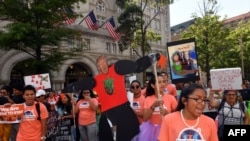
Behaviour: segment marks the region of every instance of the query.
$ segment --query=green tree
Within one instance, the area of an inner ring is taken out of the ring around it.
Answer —
[[[129,45],[131,47],[134,49],[139,47],[141,51],[142,54],[136,53],[140,56],[144,56],[147,52],[151,51],[151,47],[150,46],[149,41],[157,41],[161,39],[160,35],[152,31],[149,31],[148,29],[151,23],[163,8],[165,6],[166,8],[167,4],[169,4],[173,3],[173,0],[122,0],[124,1],[116,0],[116,4],[124,10],[118,18],[118,22],[120,23],[118,30],[123,35],[121,39],[121,44],[126,46],[123,46],[122,50],[127,49]],[[148,18],[147,20],[144,14],[149,7],[151,8],[155,8],[156,12],[150,17],[146,17]]]
[[[80,15],[70,10],[73,9],[72,5],[81,2],[85,3],[85,0],[1,0],[0,5],[0,16],[2,20],[8,21],[8,23],[0,33],[0,48],[4,50],[12,50],[12,49],[21,51],[31,55],[33,59],[29,63],[36,71],[36,73],[40,73],[43,71],[56,70],[58,65],[64,60],[79,51],[82,48],[76,48],[66,49],[61,47],[61,42],[69,39],[74,40],[80,36],[80,32],[69,28],[65,25],[65,21],[67,18],[74,19]]]
[[[196,44],[196,48],[198,56],[198,64],[201,68],[201,70],[206,72],[207,78],[207,79],[210,78],[210,69],[215,68],[221,67],[225,61],[221,59],[221,55],[222,53],[230,48],[229,43],[228,41],[227,43],[227,37],[229,34],[229,29],[224,26],[223,21],[220,21],[220,16],[216,15],[217,6],[217,2],[213,0],[209,1],[203,0],[203,5],[202,3],[203,8],[199,7],[204,11],[201,11],[201,17],[198,16],[198,14],[194,14],[193,17],[195,20],[194,24],[189,27],[182,35],[182,38],[195,38]]]
[[[242,76],[244,79],[247,75],[249,79],[250,67],[250,61],[249,63],[250,57],[250,21],[241,20],[235,27],[231,27],[231,29],[232,29],[228,38],[231,44],[230,45],[231,48],[230,49],[228,52],[224,52],[223,55],[224,59],[226,59],[228,58],[227,64],[224,65],[230,66],[239,67],[241,66],[242,70]]]
[[[139,57],[144,56],[150,51],[151,51],[150,41],[157,41],[161,39],[160,35],[152,31],[148,30],[149,27],[151,23],[160,12],[161,11],[169,4],[173,3],[174,0],[126,0],[120,1],[122,0],[116,0],[116,4],[125,11],[118,17],[118,21],[120,24],[118,31],[123,35],[120,42],[120,50],[122,51],[130,47],[134,50]],[[154,8],[157,12],[150,16],[146,16],[145,13],[147,12],[148,8]],[[143,73],[143,82],[144,82],[146,78],[146,74],[144,71]],[[139,51],[138,53],[136,48],[139,48],[140,52]]]

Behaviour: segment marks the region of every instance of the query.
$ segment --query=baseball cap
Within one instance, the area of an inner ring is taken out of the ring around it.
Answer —
[[[44,95],[45,97],[46,93],[44,90],[40,89],[38,91],[37,89],[36,96],[37,97],[39,97],[43,95]]]

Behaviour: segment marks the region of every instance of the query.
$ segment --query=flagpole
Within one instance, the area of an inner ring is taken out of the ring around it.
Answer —
[[[112,18],[114,17],[112,16],[109,18],[101,25],[98,27],[101,28],[104,24],[108,23],[106,22],[108,21]]]
[[[93,8],[80,22],[77,24],[79,25],[84,21],[93,10]]]

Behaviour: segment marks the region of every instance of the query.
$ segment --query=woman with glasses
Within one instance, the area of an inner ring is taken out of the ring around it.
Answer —
[[[130,88],[130,90],[133,94],[133,100],[132,107],[137,116],[140,123],[140,125],[143,121],[143,109],[145,98],[145,97],[142,93],[141,89],[141,85],[139,81],[137,80],[133,80],[131,83]]]
[[[207,102],[206,93],[202,86],[196,84],[192,84],[188,87],[183,89],[180,96],[177,107],[176,112],[169,114],[168,115],[164,117],[158,139],[160,140],[158,141],[168,141],[185,140],[208,141],[218,141],[217,132],[216,126],[214,120],[202,114],[203,111],[205,107],[205,103]]]
[[[223,98],[219,106],[218,111],[218,117],[217,115],[218,124],[219,130],[218,128],[218,133],[220,140],[221,141],[223,141],[223,126],[226,125],[248,125],[249,123],[249,116],[248,114],[246,105],[238,100],[237,91],[235,90],[225,90],[223,93]]]
[[[164,94],[164,92],[166,85],[163,76],[157,76],[157,80],[155,76],[151,76],[153,77],[149,80],[148,88],[147,86],[146,93],[146,97],[144,103],[144,110],[143,117],[144,123],[141,124],[140,128],[140,132],[136,139],[132,141],[158,141],[157,138],[158,137],[161,126],[162,120],[164,116],[174,111],[177,105],[177,101],[176,101],[175,97],[169,94]]]
[[[80,136],[81,141],[97,141],[97,132],[96,115],[96,111],[98,107],[98,102],[95,95],[92,90],[82,90],[80,93],[78,101],[76,104],[75,109],[75,113],[78,114],[79,114],[78,119],[78,125]]]

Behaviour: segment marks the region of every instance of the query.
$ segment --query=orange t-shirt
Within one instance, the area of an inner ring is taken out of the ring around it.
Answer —
[[[184,123],[181,118],[181,115],[179,111],[172,113],[165,116],[163,120],[158,138],[159,141],[176,141],[187,140],[204,141],[218,141],[217,132],[216,125],[215,127],[215,122],[210,118],[201,114],[199,122],[196,127],[192,128],[188,128]],[[197,120],[185,120],[187,124],[191,126],[196,124]]]
[[[134,106],[132,107],[134,111],[143,113],[143,110],[145,98],[144,95],[141,94],[141,96],[137,98],[134,98],[133,100],[133,104],[132,105]],[[142,117],[137,116],[137,117],[139,121],[139,123],[142,123],[143,121]]]
[[[25,106],[24,114],[22,118],[18,132],[16,141],[41,141],[42,127],[41,122],[42,121],[38,120],[37,121],[38,115],[35,104],[36,102],[31,106]],[[40,103],[40,115],[41,119],[44,119],[48,118],[48,112],[44,104]]]
[[[166,84],[166,88],[164,92],[165,94],[169,94],[175,96],[173,97],[177,97],[177,93],[176,86],[173,84]]]
[[[164,94],[162,98],[163,102],[163,107],[169,112],[171,112],[175,110],[177,106],[177,102],[175,98],[171,95]],[[156,124],[161,124],[162,122],[162,115],[160,114],[159,107],[156,107],[154,111],[151,116],[150,121],[151,123]],[[144,103],[144,109],[149,109],[150,107],[157,99],[155,95],[150,95],[152,96],[147,96]]]
[[[91,109],[90,105],[88,101],[84,99],[81,100],[77,102],[77,106],[79,109],[79,113],[78,124],[84,126],[91,124],[96,122],[96,111]],[[96,98],[93,98],[91,99],[93,103],[97,106],[98,104],[98,102]]]
[[[118,106],[127,102],[128,102],[127,94],[125,86],[125,80],[123,75],[120,75],[115,72],[114,65],[112,65],[109,69],[107,74],[100,74],[95,77],[96,83],[96,85],[94,89],[97,93],[98,95],[98,100],[100,101],[101,107],[101,111],[104,112],[108,110]],[[110,80],[108,81],[111,82],[113,86],[113,92],[112,94],[108,94],[105,89],[105,84],[104,84],[106,80]]]

